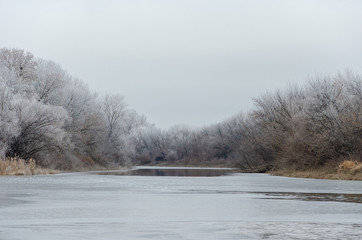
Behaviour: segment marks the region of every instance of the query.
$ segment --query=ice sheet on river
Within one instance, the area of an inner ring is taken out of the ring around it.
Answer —
[[[44,176],[14,177],[0,177],[0,239],[12,240],[19,239],[131,239],[304,239],[359,239],[362,234],[362,205],[359,200],[362,193],[362,182],[321,180],[274,177],[264,174],[238,174],[215,177],[163,177],[98,175],[83,173]]]

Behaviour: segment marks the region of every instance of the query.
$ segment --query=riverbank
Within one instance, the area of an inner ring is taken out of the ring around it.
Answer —
[[[303,170],[283,169],[276,169],[268,171],[261,171],[260,169],[248,170],[243,170],[229,164],[213,163],[215,164],[204,164],[200,163],[196,164],[192,163],[184,164],[186,163],[173,163],[175,164],[165,163],[149,164],[146,166],[155,167],[185,167],[208,168],[229,168],[238,169],[237,172],[246,173],[267,173],[274,176],[281,176],[297,178],[329,179],[334,180],[362,180],[362,163],[355,161],[347,160],[337,165],[333,165],[325,166],[314,169]],[[58,170],[39,167],[41,166],[36,165],[35,161],[31,159],[28,161],[15,157],[13,158],[7,158],[4,160],[0,160],[0,175],[7,176],[11,175],[15,176],[24,175],[38,175],[55,174],[67,172],[79,172],[102,171],[122,170],[129,169],[131,167],[117,166],[110,167],[92,166],[69,170]]]
[[[327,179],[338,180],[362,180],[362,163],[355,161],[347,160],[342,162],[336,166],[326,166],[315,169],[303,170],[299,170],[283,169],[267,171],[270,175],[281,176],[301,178]]]
[[[357,180],[361,181],[362,179],[362,175],[361,173],[357,174],[347,173],[334,172],[320,171],[310,171],[312,170],[306,171],[285,170],[279,170],[275,171],[271,171],[267,173],[274,176],[281,176],[299,178],[307,178],[320,179],[341,180]]]
[[[267,173],[274,176],[281,176],[299,178],[329,179],[332,180],[362,180],[362,163],[358,162],[359,161],[345,160],[347,161],[331,163],[325,166],[320,167],[313,169],[304,170],[284,169],[277,169],[266,171],[266,167],[254,169],[239,169],[238,173],[239,172],[244,173]],[[219,168],[235,168],[235,166],[228,164],[216,163],[218,164],[196,163],[175,162],[171,164],[169,163],[165,163],[149,164],[146,166],[159,167],[196,167]]]

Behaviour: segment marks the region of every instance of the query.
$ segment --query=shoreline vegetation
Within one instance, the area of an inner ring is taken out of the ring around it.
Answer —
[[[239,113],[215,124],[199,128],[177,125],[166,130],[149,123],[145,117],[128,108],[123,96],[116,94],[101,95],[90,90],[85,83],[67,72],[59,65],[51,61],[35,58],[33,54],[19,49],[0,48],[0,160],[0,174],[11,174],[16,175],[50,173],[58,171],[66,172],[117,169],[127,166],[138,165],[183,166],[224,166],[238,168],[243,172],[262,172],[285,176],[361,180],[362,150],[362,75],[346,71],[338,74],[311,77],[302,85],[292,84],[288,88],[262,94],[254,99],[254,106],[246,113]]]
[[[300,170],[290,169],[277,169],[267,170],[264,168],[259,168],[244,170],[238,168],[240,173],[265,173],[269,174],[273,176],[280,176],[296,178],[310,178],[315,179],[338,180],[362,180],[362,163],[355,161],[350,160],[346,160],[336,165],[323,166],[315,169]],[[148,165],[146,166],[165,167],[200,167],[211,168],[235,168],[235,166],[222,164],[215,164],[211,165],[203,164],[193,164],[189,165],[181,164],[164,164],[160,163],[162,164]]]
[[[300,178],[324,179],[333,180],[357,180],[362,181],[362,163],[358,163],[357,161],[345,160],[336,167],[321,167],[316,169],[302,170],[292,170],[288,169],[276,170],[272,170],[267,172],[268,174],[276,176],[280,176]]]
[[[0,176],[9,176],[13,175],[17,176],[24,175],[38,175],[53,174],[60,173],[60,171],[52,169],[44,168],[37,166],[37,165],[34,159],[30,159],[26,161],[16,156],[14,157],[10,157],[0,160]]]
[[[255,169],[247,171],[243,171],[239,168],[235,168],[240,170],[236,172],[245,173],[266,173],[275,176],[280,176],[296,178],[309,178],[316,179],[339,180],[362,180],[362,164],[351,160],[345,160],[336,167],[323,167],[318,169],[300,170],[292,170],[288,169],[278,170],[272,170],[266,171],[262,169]],[[31,159],[27,161],[18,157],[13,157],[0,160],[0,176],[16,176],[57,174],[67,172],[80,172],[103,171],[109,171],[130,169],[130,167],[127,168],[123,167],[110,167],[106,168],[102,167],[97,167],[77,169],[72,171],[62,171],[44,168],[37,166],[35,160]],[[156,164],[147,166],[162,167],[187,167],[210,168],[234,168],[231,166],[223,164],[209,165],[201,164],[195,165],[175,164]]]
[[[81,172],[104,171],[110,171],[130,169],[130,167],[120,166],[112,166],[114,167],[108,166],[109,167],[95,166],[95,165],[87,167],[80,168],[69,170],[60,170],[42,167],[36,164],[36,161],[33,159],[25,160],[18,157],[9,157],[4,159],[0,159],[0,176],[17,176],[40,175],[57,174],[62,173]]]

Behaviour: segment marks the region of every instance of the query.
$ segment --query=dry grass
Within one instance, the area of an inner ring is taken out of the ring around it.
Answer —
[[[318,169],[306,170],[302,171],[294,170],[277,170],[268,172],[272,175],[285,176],[289,177],[306,178],[324,179],[347,180],[362,180],[362,164],[356,161],[348,160],[342,161],[338,166],[333,168],[328,167]]]
[[[362,163],[358,163],[357,161],[350,160],[346,160],[341,163],[340,163],[338,167],[338,171],[342,173],[353,173],[351,174],[361,173],[362,167]]]
[[[54,170],[41,168],[37,166],[35,160],[31,159],[26,162],[25,160],[18,157],[9,157],[4,159],[0,160],[0,175],[33,175],[50,174],[59,173],[59,172]]]

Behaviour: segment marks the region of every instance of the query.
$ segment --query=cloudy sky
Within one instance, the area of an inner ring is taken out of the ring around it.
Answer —
[[[162,128],[167,128],[175,124],[184,124],[197,127],[221,121],[241,111],[245,112],[252,107],[252,98],[271,90],[287,87],[288,83],[304,81],[307,77],[318,74],[335,73],[348,68],[358,73],[362,73],[362,0],[299,0],[160,0],[64,0],[60,1],[44,0],[0,0],[0,47],[11,47],[23,49],[32,52],[35,56],[55,61],[70,73],[86,82],[92,90],[102,93],[114,93],[124,95],[129,106],[148,117],[149,121]]]

